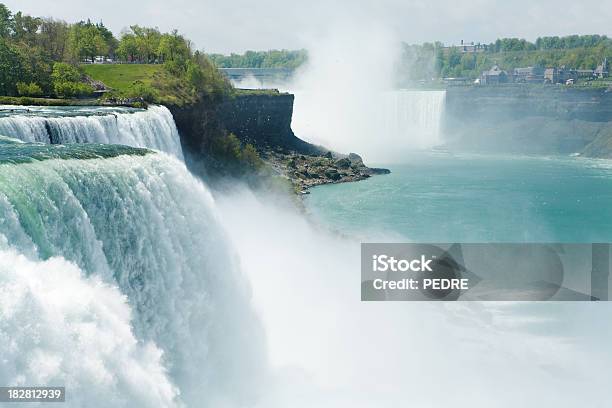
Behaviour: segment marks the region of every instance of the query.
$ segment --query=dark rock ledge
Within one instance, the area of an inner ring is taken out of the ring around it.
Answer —
[[[342,155],[330,152],[324,155],[312,155],[268,150],[262,153],[262,157],[272,168],[276,173],[290,181],[296,193],[301,194],[308,194],[308,188],[319,185],[326,184],[350,182],[364,180],[374,175],[389,174],[391,170],[380,168],[371,168],[364,165],[361,157],[354,153],[347,155]]]

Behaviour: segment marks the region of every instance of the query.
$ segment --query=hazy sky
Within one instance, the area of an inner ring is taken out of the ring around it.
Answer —
[[[461,40],[480,42],[489,42],[499,37],[516,36],[532,40],[541,35],[589,34],[594,33],[611,35],[612,0],[603,0],[587,4],[573,0],[497,0],[368,0],[364,1],[340,0],[315,0],[299,1],[277,0],[156,0],[148,1],[126,0],[82,1],[72,0],[2,0],[13,10],[21,10],[32,15],[57,17],[71,22],[88,18],[102,21],[116,33],[133,23],[158,27],[162,30],[177,29],[195,42],[198,47],[210,52],[243,51],[247,49],[300,48],[310,43],[309,39],[340,21],[371,22],[388,26],[399,39],[410,43],[437,40],[447,43],[457,43]]]

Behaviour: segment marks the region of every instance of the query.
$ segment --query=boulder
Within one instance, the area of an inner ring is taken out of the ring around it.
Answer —
[[[351,152],[348,156],[348,160],[353,163],[355,163],[362,164],[363,162],[362,158],[358,154],[352,153]]]
[[[351,161],[347,158],[343,158],[335,161],[335,166],[342,169],[346,169],[350,167],[351,165]]]
[[[341,174],[339,174],[337,170],[333,168],[329,168],[325,171],[325,175],[332,180],[336,181],[340,179],[342,177]]]

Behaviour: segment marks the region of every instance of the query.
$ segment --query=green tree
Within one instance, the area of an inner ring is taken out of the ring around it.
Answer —
[[[95,25],[96,28],[99,34],[104,40],[104,46],[106,49],[105,55],[110,55],[114,56],[118,45],[118,41],[113,35],[111,31],[101,22]]]
[[[121,38],[117,50],[117,54],[122,60],[127,61],[133,62],[136,60],[138,52],[138,47],[135,34],[130,33],[125,33]]]
[[[136,44],[138,52],[139,60],[142,62],[149,63],[154,62],[157,58],[157,54],[161,37],[161,34],[157,28],[142,27],[137,25],[130,26],[130,28],[135,37]]]
[[[42,18],[37,37],[37,44],[39,48],[46,51],[49,57],[53,61],[64,61],[69,59],[68,50],[68,46],[70,33],[70,29],[67,23],[63,21],[55,20],[48,18]]]
[[[11,35],[12,31],[12,13],[4,4],[0,3],[0,38],[7,38]]]
[[[190,55],[190,49],[186,40],[182,36],[178,34],[177,30],[175,30],[171,33],[165,33],[161,35],[157,51],[157,55],[164,61],[170,61],[179,60],[186,61]]]
[[[75,60],[82,60],[88,57],[93,62],[96,56],[107,56],[110,48],[98,27],[89,21],[85,22],[81,21],[71,27],[69,43],[72,55]]]
[[[15,40],[19,42],[23,42],[31,46],[36,46],[37,33],[42,22],[42,19],[25,15],[24,16],[21,11],[14,15],[12,23],[13,33],[12,35]]]
[[[9,44],[4,39],[0,39],[0,94],[11,96],[16,94],[16,83],[23,79],[23,69],[18,52]]]
[[[14,49],[19,56],[21,68],[21,81],[32,82],[40,84],[45,92],[49,92],[52,87],[51,80],[52,64],[46,52],[38,46],[31,46],[24,43],[19,43],[14,46]]]

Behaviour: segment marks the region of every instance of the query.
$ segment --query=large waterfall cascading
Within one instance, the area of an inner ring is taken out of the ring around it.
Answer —
[[[310,142],[322,145],[339,152],[356,152],[362,154],[371,162],[387,164],[393,162],[403,162],[405,154],[412,150],[430,149],[442,143],[441,127],[446,91],[423,91],[401,90],[389,91],[371,90],[364,88],[345,93],[326,90],[295,92],[295,104],[292,127],[296,134]]]
[[[394,137],[398,142],[403,141],[418,149],[425,149],[437,146],[442,143],[441,130],[441,124],[446,93],[445,91],[424,91],[400,90],[383,94],[380,113],[382,118],[384,132]]]
[[[125,108],[85,107],[3,107],[0,111],[0,135],[16,138],[28,142],[37,142],[57,144],[78,143],[94,143],[117,144],[154,149],[171,154],[182,159],[182,152],[178,132],[171,113],[166,107],[152,105],[145,110]]]
[[[262,374],[264,356],[261,329],[250,304],[249,288],[238,267],[236,254],[231,251],[217,218],[214,201],[205,186],[189,174],[183,163],[169,156],[124,147],[94,145],[40,146],[3,139],[6,148],[0,162],[0,383],[16,385],[51,384],[67,385],[69,406],[172,406],[176,405],[205,406],[224,395],[240,396],[251,391],[245,385]],[[61,150],[60,156],[49,153]]]

